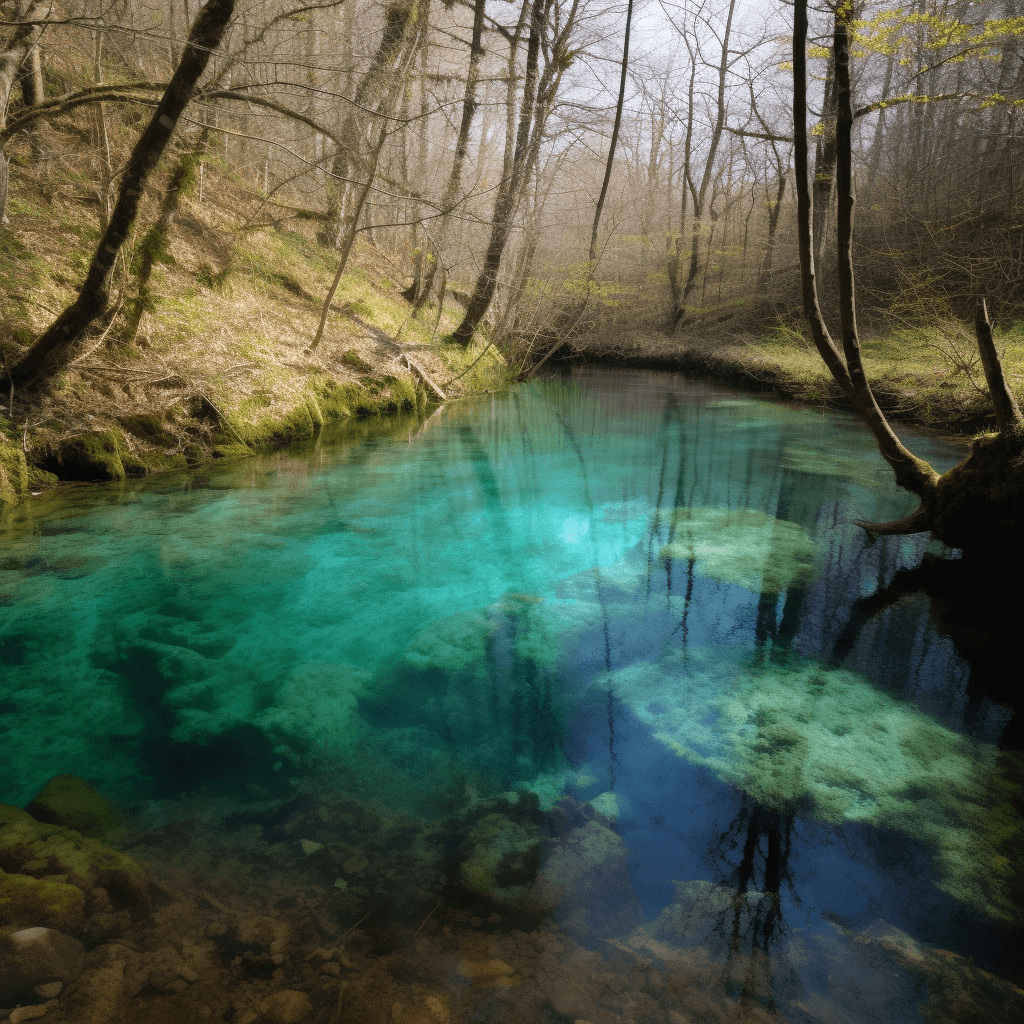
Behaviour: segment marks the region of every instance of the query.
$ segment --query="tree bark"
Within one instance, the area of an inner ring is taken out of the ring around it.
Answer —
[[[157,260],[166,250],[167,242],[183,195],[195,179],[197,169],[206,154],[209,138],[209,129],[204,129],[196,146],[190,151],[183,153],[172,171],[165,190],[157,220],[145,235],[139,249],[139,259],[136,277],[136,293],[134,301],[130,306],[123,335],[124,343],[130,345],[134,343],[144,314],[153,308],[154,302],[150,286],[151,276]]]
[[[22,385],[59,371],[72,358],[76,344],[87,329],[105,310],[109,297],[109,281],[116,259],[133,225],[147,180],[162,155],[182,113],[193,95],[198,80],[208,65],[212,52],[219,46],[234,11],[235,0],[209,0],[196,18],[179,64],[149,124],[136,144],[124,171],[116,205],[94,255],[78,298],[62,312],[13,369],[12,376],[15,383]]]
[[[485,5],[485,0],[475,0],[470,56],[459,130],[452,165],[442,193],[441,204],[441,215],[435,237],[434,259],[425,261],[422,276],[418,275],[407,298],[413,303],[414,310],[418,311],[426,302],[430,294],[449,228],[452,211],[459,197],[462,173],[468,151],[470,131],[477,107],[476,93],[479,77],[479,67],[484,51],[482,39]]]
[[[928,532],[948,545],[1001,565],[1024,559],[1024,422],[1004,379],[992,339],[984,303],[979,304],[976,321],[979,348],[996,411],[998,435],[976,439],[969,457],[940,477],[926,462],[910,453],[897,438],[878,407],[864,374],[857,334],[852,254],[852,227],[854,200],[851,169],[853,110],[850,86],[848,12],[837,12],[834,39],[837,104],[836,150],[838,207],[837,218],[842,345],[841,353],[824,327],[817,301],[811,237],[811,198],[807,175],[806,92],[806,0],[796,0],[793,39],[794,96],[793,103],[799,248],[805,312],[816,347],[829,370],[871,430],[880,452],[893,469],[897,484],[920,498],[919,509],[888,524],[857,521],[872,541],[876,535],[899,535]]]
[[[595,270],[598,231],[602,213],[608,190],[621,123],[628,68],[630,33],[633,5],[633,0],[628,0],[623,47],[620,82],[612,133],[601,190],[596,204],[589,250],[590,275],[592,279]]]
[[[545,30],[545,12],[550,0],[532,0],[523,95],[513,150],[506,146],[505,172],[500,186],[493,211],[491,232],[482,267],[469,300],[463,320],[453,333],[452,339],[467,348],[493,299],[504,250],[512,229],[512,222],[527,183],[532,155],[539,144],[538,133],[542,130],[539,97],[539,61],[542,35]]]
[[[13,20],[20,22],[11,36],[4,50],[0,55],[0,130],[5,126],[12,89],[26,60],[36,48],[44,27],[42,23],[49,17],[52,5],[46,0],[34,2],[22,0],[14,9]],[[8,157],[0,146],[0,226],[6,221],[6,211],[9,174]]]
[[[378,114],[386,113],[395,95],[395,76],[406,67],[410,53],[419,39],[429,0],[392,0],[385,8],[385,23],[380,42],[368,69],[356,89],[350,109],[338,134],[341,141],[331,165],[333,184],[329,187],[327,208],[318,240],[323,246],[336,247],[340,244],[348,215],[345,207],[351,184],[350,180],[360,169],[363,130],[359,113],[366,108]]]
[[[839,200],[837,221],[843,352],[839,351],[825,325],[818,302],[811,236],[812,214],[811,195],[808,185],[806,107],[806,46],[807,24],[806,0],[796,0],[793,42],[794,93],[793,109],[799,245],[804,308],[816,348],[832,375],[868,425],[884,458],[890,463],[900,486],[922,497],[933,491],[938,475],[927,463],[913,455],[897,438],[878,406],[864,373],[856,329],[852,258],[852,218],[854,203],[851,169],[852,126],[853,122],[848,65],[849,56],[847,26],[841,14],[837,14],[834,39],[837,94],[839,109],[836,131]]]
[[[992,399],[996,418],[997,430],[1001,433],[1024,427],[1024,419],[1014,397],[1010,391],[1002,371],[1001,363],[995,346],[985,300],[981,299],[977,302],[975,321],[976,338],[989,392]]]

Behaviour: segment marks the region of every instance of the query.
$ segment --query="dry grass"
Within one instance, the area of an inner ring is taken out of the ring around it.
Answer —
[[[129,417],[156,416],[176,442],[163,450],[198,457],[216,419],[241,429],[284,420],[325,382],[366,386],[385,408],[389,401],[388,378],[409,379],[407,353],[439,384],[455,378],[476,355],[438,340],[454,328],[461,309],[445,309],[434,333],[436,310],[413,320],[400,293],[405,271],[398,258],[358,241],[331,310],[322,344],[310,353],[325,294],[336,269],[337,255],[315,243],[315,224],[282,213],[228,173],[206,166],[202,203],[195,195],[183,201],[164,257],[154,270],[152,289],[156,299],[134,340],[124,338],[123,318],[115,318],[48,387],[17,392],[0,389],[0,414],[22,438],[29,455],[67,436],[114,427]],[[74,121],[48,128],[47,146],[54,157],[33,165],[16,149],[12,163],[8,223],[0,229],[0,288],[5,296],[0,321],[0,355],[12,365],[31,342],[74,297],[100,233],[99,203],[87,152],[73,145]],[[162,181],[155,181],[144,203],[134,236],[125,247],[112,283],[116,304],[132,299],[132,262],[143,233],[156,216]],[[490,357],[451,387],[450,397],[491,387],[504,377],[500,360]],[[128,446],[152,447],[146,439],[127,437]],[[390,387],[396,396],[409,394],[408,386]]]

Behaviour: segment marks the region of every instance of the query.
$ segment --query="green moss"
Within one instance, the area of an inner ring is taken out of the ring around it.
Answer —
[[[61,775],[50,779],[46,786],[31,802],[25,810],[38,821],[58,825],[85,834],[99,835],[108,832],[117,824],[118,816],[112,804],[85,780],[73,775]]]
[[[84,921],[85,895],[81,888],[53,879],[37,879],[24,874],[8,873],[0,869],[0,928],[45,927],[72,934],[78,930]]]
[[[13,443],[0,434],[0,511],[9,506],[15,505],[28,489],[29,479],[28,468],[22,447]]]
[[[55,875],[64,876],[65,881],[87,893],[98,887],[104,888],[114,905],[137,911],[148,909],[149,903],[146,878],[140,867],[129,857],[97,841],[56,825],[38,822],[26,812],[6,804],[0,804],[0,869],[11,874],[21,874],[42,880]]]
[[[255,454],[252,449],[241,443],[235,442],[215,445],[214,450],[215,456],[221,458],[244,458],[251,457]]]
[[[541,841],[539,830],[535,827],[513,821],[504,815],[495,813],[486,816],[474,825],[467,840],[462,847],[463,858],[459,874],[461,884],[471,892],[505,906],[516,906],[529,898],[528,889],[536,879],[541,862]]]
[[[151,452],[145,453],[145,462],[149,472],[159,472],[187,468],[188,463],[185,454],[179,452],[169,455],[159,451]]]
[[[367,373],[372,370],[372,366],[363,359],[355,349],[345,350],[342,356],[342,362],[346,365],[350,366],[362,373]]]
[[[59,483],[59,479],[56,474],[47,471],[35,466],[28,466],[28,487],[29,491],[38,491],[52,487]]]
[[[694,559],[700,573],[715,579],[745,587],[757,593],[776,593],[790,585],[808,580],[813,572],[814,543],[805,529],[794,523],[775,519],[757,510],[704,508],[678,509],[672,516],[673,541],[661,549],[661,558],[685,562]]]

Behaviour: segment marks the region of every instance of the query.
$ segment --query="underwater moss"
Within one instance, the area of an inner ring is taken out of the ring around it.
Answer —
[[[694,558],[699,573],[717,580],[741,586],[757,593],[775,593],[791,585],[809,580],[813,573],[814,541],[803,527],[791,522],[776,519],[756,510],[695,507],[678,509],[672,515],[672,542],[661,548],[661,558],[684,562]]]
[[[129,857],[97,841],[56,825],[38,822],[26,812],[12,806],[0,804],[0,869],[11,874],[23,874],[42,880],[54,881],[52,876],[64,876],[62,880],[90,894],[95,887],[104,888],[114,905],[136,911],[149,908],[147,881],[141,868]]]
[[[612,675],[616,695],[652,728],[656,738],[684,759],[713,771],[721,780],[745,790],[766,808],[832,822],[863,821],[925,839],[934,848],[940,887],[975,910],[999,921],[1013,918],[1012,877],[1000,868],[1024,839],[1024,824],[1013,804],[1012,786],[1002,781],[1007,761],[995,748],[958,735],[906,702],[900,701],[857,674],[806,662],[759,671],[691,651],[687,656],[669,654],[660,663],[632,666]],[[661,710],[656,715],[647,710],[655,698]]]
[[[43,927],[53,928],[65,933],[75,933],[82,924],[85,916],[85,895],[81,888],[53,879],[38,879],[24,874],[8,873],[0,868],[0,928]]]
[[[26,809],[37,821],[58,825],[84,834],[99,835],[108,831],[117,824],[118,815],[112,804],[107,800],[91,785],[77,776],[65,774],[52,778],[43,789],[29,804]]]

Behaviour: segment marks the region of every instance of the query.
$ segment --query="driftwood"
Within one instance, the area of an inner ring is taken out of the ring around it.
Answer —
[[[402,354],[410,370],[417,374],[422,380],[442,402],[447,401],[447,396],[426,373],[421,366],[410,357],[406,352]]]

